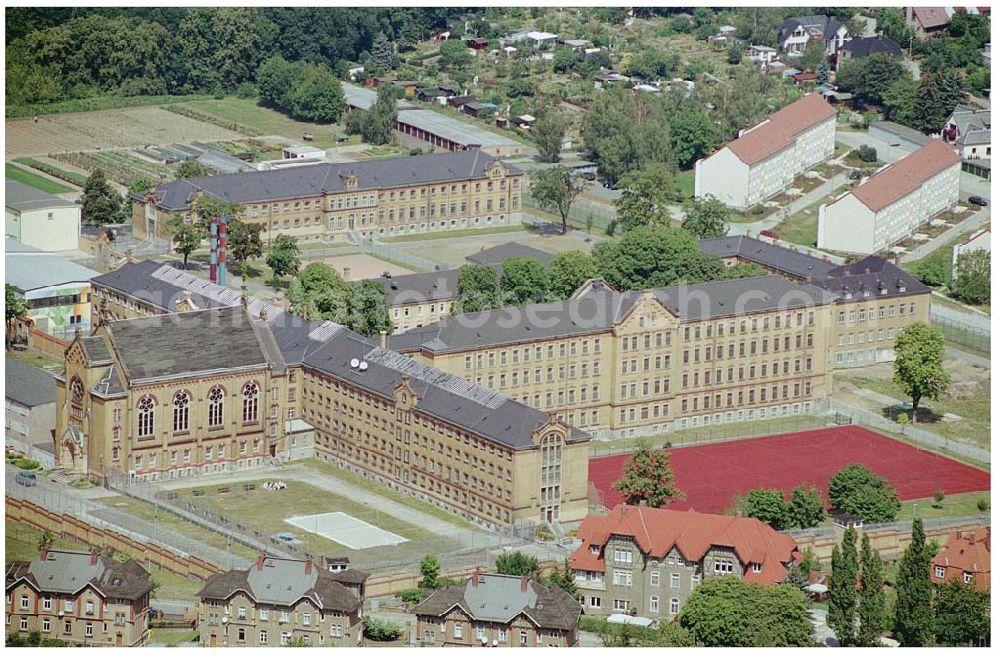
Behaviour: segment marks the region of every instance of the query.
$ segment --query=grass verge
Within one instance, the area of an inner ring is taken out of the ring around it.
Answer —
[[[102,110],[167,104],[212,98],[207,95],[189,95],[185,96],[171,95],[161,95],[157,96],[132,96],[128,97],[114,96],[109,96],[81,99],[74,99],[51,103],[14,106],[8,106],[5,110],[5,117],[12,118],[61,113],[75,113]]]
[[[379,495],[401,504],[431,515],[465,529],[480,529],[459,516],[413,497],[402,493],[396,492],[378,483],[354,474],[335,465],[315,458],[309,458],[300,463],[320,471],[327,475],[340,479],[352,485],[363,489],[367,492]]]
[[[74,189],[23,169],[10,163],[5,163],[5,179],[20,182],[43,192],[53,194],[66,193],[74,191]]]
[[[492,234],[521,232],[529,230],[528,226],[524,224],[503,226],[454,230],[432,233],[422,233],[387,237],[380,240],[391,243],[400,242],[416,242],[433,240],[474,236],[480,236]]]
[[[150,643],[157,644],[161,644],[167,647],[177,647],[183,645],[187,646],[198,639],[198,631],[186,628],[151,628]]]

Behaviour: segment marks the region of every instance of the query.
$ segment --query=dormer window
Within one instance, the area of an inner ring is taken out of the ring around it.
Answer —
[[[754,573],[758,573],[762,572],[762,564],[757,562],[753,562],[751,566],[752,570]]]
[[[591,554],[595,555],[599,555],[600,551],[600,546],[598,545],[592,545],[591,544],[590,549]]]

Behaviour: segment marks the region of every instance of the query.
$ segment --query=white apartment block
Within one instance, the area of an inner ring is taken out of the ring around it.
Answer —
[[[835,143],[836,112],[819,94],[809,94],[778,111],[757,125],[742,132],[740,136],[709,157],[698,161],[695,166],[695,197],[713,196],[731,207],[741,210],[748,209],[791,187],[796,176],[833,155]]]
[[[882,251],[911,234],[914,230],[937,214],[954,206],[958,202],[961,158],[942,141],[934,140],[893,164],[885,167],[850,191],[845,193],[832,202],[819,208],[818,243],[819,248],[843,252],[870,254]]]

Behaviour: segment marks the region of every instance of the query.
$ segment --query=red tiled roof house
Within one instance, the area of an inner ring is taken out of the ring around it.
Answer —
[[[818,243],[820,248],[844,252],[871,254],[880,252],[906,237],[937,214],[954,206],[958,202],[961,158],[941,140],[935,140],[881,170],[832,202],[819,208]]]
[[[833,155],[837,112],[818,94],[809,94],[776,112],[760,123],[743,131],[740,136],[709,157],[698,161],[695,166],[695,197],[713,196],[730,206],[744,211],[791,187],[796,176]]]
[[[577,532],[582,544],[570,557],[585,614],[599,616],[635,611],[638,615],[658,619],[674,619],[688,596],[703,579],[721,575],[739,575],[746,581],[764,584],[780,583],[786,576],[789,565],[801,559],[795,541],[756,519],[621,504],[606,515],[591,515],[585,518]]]
[[[947,540],[932,560],[930,573],[932,582],[939,584],[945,584],[956,578],[961,578],[966,584],[974,584],[977,589],[990,591],[990,527],[983,527],[967,533],[957,532],[949,535]]]

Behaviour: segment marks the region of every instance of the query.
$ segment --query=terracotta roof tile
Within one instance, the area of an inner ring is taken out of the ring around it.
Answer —
[[[793,144],[798,134],[836,115],[836,111],[818,94],[809,94],[774,113],[757,126],[747,131],[740,137],[730,142],[727,146],[740,160],[749,165],[754,164],[770,157]]]
[[[856,198],[875,213],[892,204],[917,189],[924,182],[947,168],[960,162],[961,158],[941,140],[933,140],[907,156],[881,170],[851,191]]]
[[[972,575],[977,587],[981,589],[989,589],[991,564],[990,559],[991,546],[990,541],[990,527],[982,527],[971,532],[950,534],[946,542],[932,560],[932,571],[937,567],[943,567],[947,570],[943,581],[948,581],[965,573]],[[932,573],[931,579],[938,582],[943,580]]]
[[[913,7],[912,10],[917,21],[924,30],[943,27],[950,23],[950,19],[944,7]]]
[[[777,583],[785,578],[788,564],[798,560],[797,545],[792,538],[776,531],[757,519],[625,505],[620,505],[606,515],[591,515],[585,518],[577,533],[583,544],[570,556],[573,569],[601,571],[605,570],[603,555],[593,555],[590,551],[591,545],[604,546],[611,535],[625,535],[633,537],[641,550],[650,557],[663,558],[675,547],[689,561],[700,561],[712,546],[732,547],[744,566],[743,579],[763,583]],[[752,572],[751,563],[761,564],[761,572]]]

